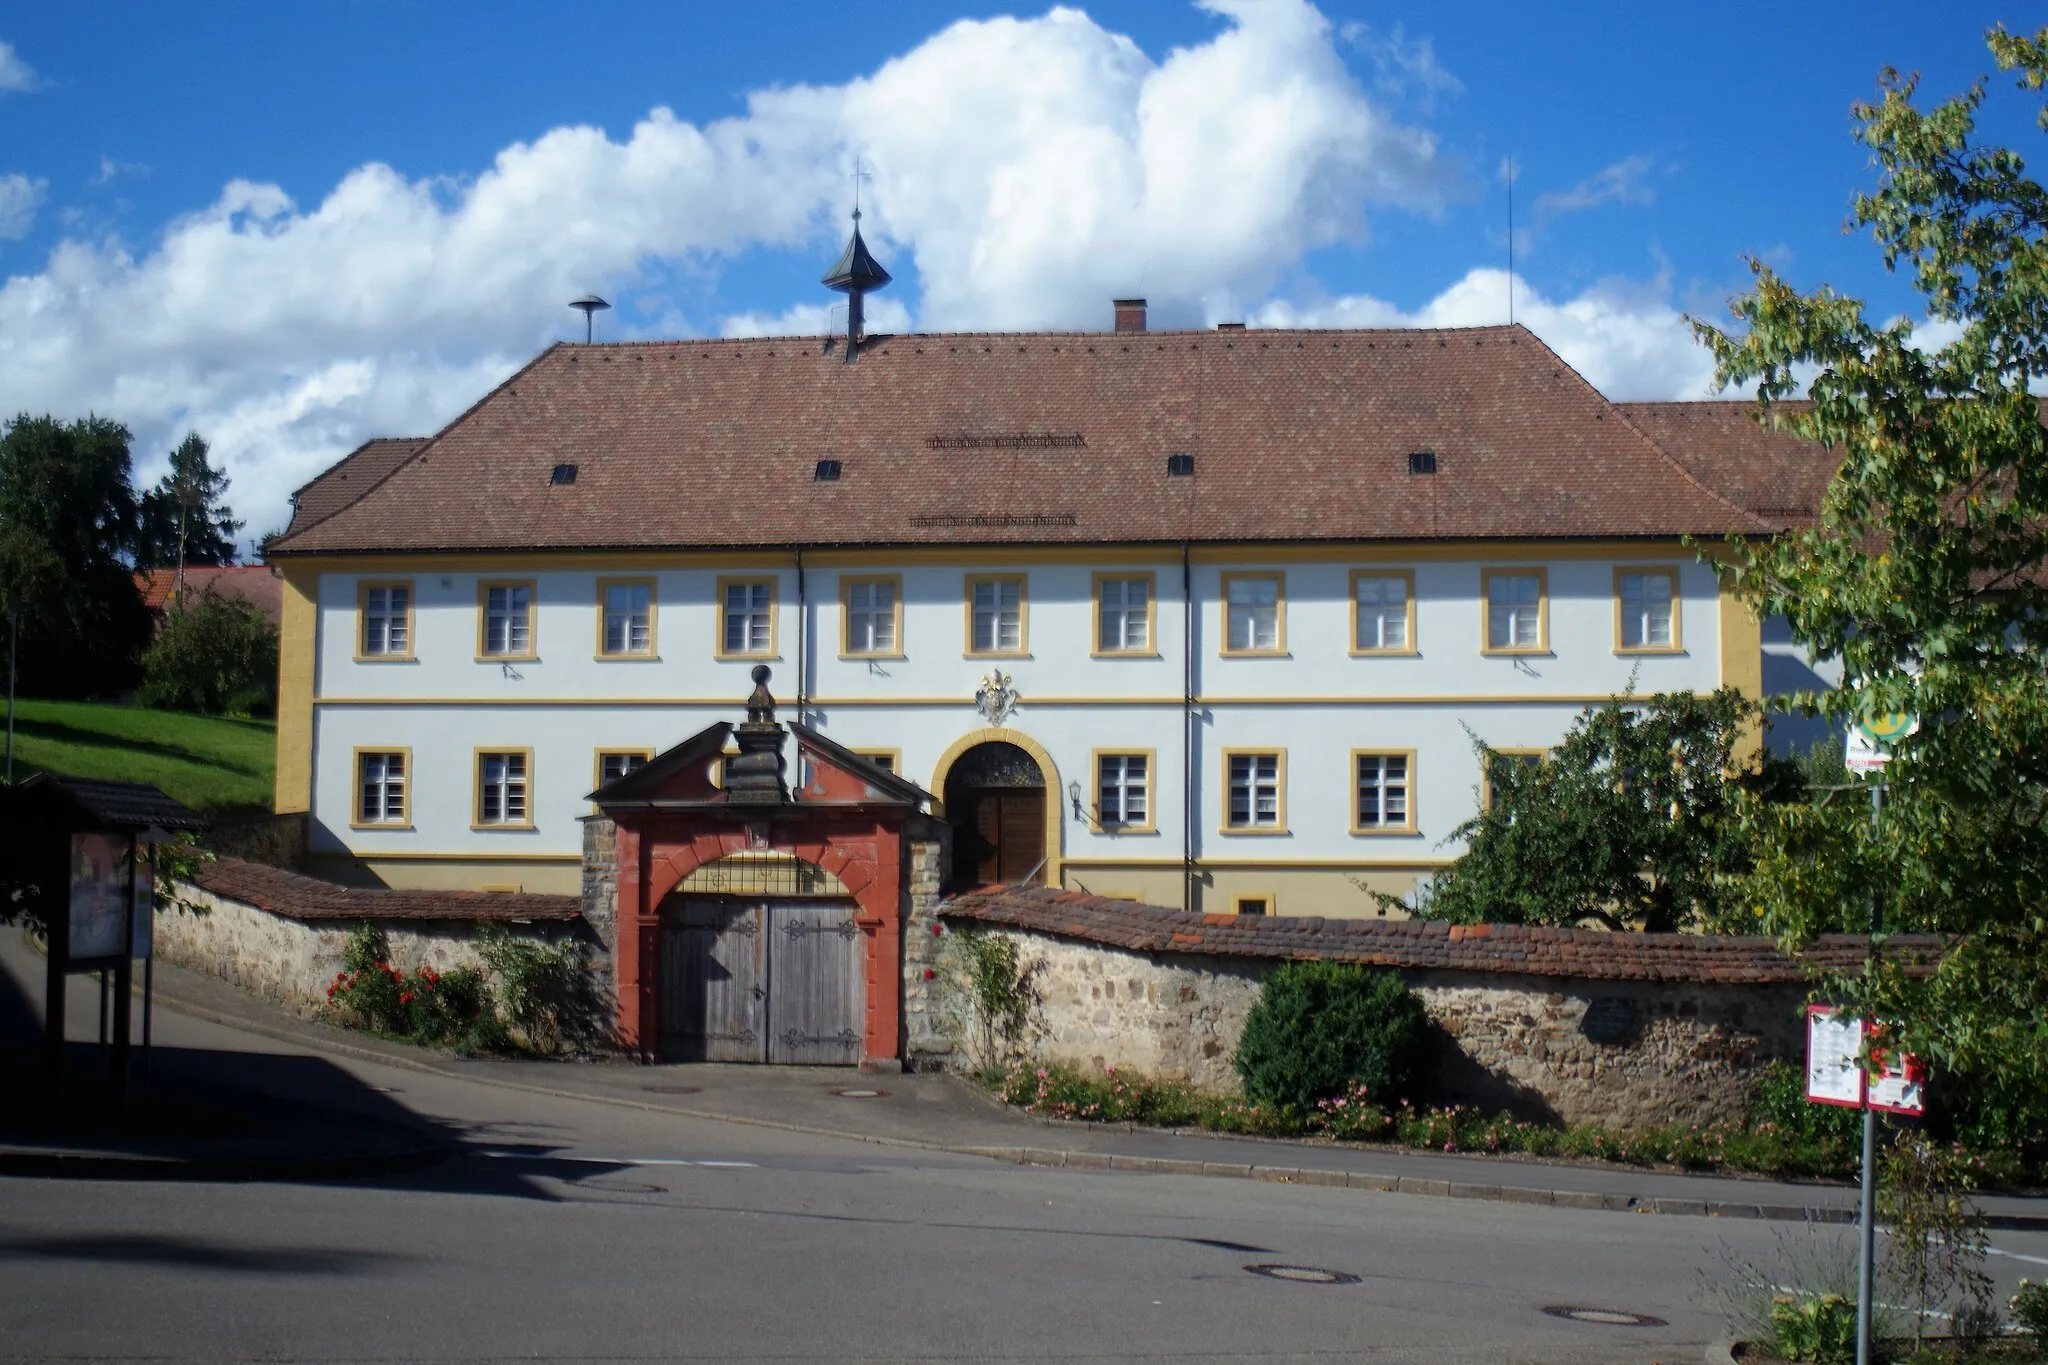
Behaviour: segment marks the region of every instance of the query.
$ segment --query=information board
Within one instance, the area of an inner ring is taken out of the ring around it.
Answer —
[[[71,836],[68,915],[69,937],[68,953],[72,961],[120,957],[127,942],[133,893],[133,881],[128,838],[98,833],[78,833]]]
[[[1924,1113],[1924,1070],[1916,1057],[1895,1051],[1878,1051],[1881,1074],[1871,1078],[1859,1061],[1864,1039],[1864,1021],[1839,1014],[1830,1006],[1809,1005],[1806,1098],[1812,1102],[1873,1109],[1907,1115]]]
[[[1864,1073],[1858,1059],[1862,1046],[1862,1023],[1860,1019],[1838,1016],[1830,1006],[1808,1006],[1808,1044],[1806,1074],[1806,1097],[1809,1101],[1861,1108],[1864,1101]]]

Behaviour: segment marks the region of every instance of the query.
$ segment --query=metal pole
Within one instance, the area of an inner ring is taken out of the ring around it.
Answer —
[[[1867,1071],[1862,1081],[1863,1095],[1861,1171],[1859,1198],[1859,1252],[1857,1310],[1857,1365],[1873,1365],[1873,1318],[1875,1237],[1874,1178],[1876,1135],[1875,1113],[1869,1104]],[[1874,938],[1879,928],[1878,898],[1874,889],[1869,902],[1869,930],[1872,942],[1866,957],[1866,979],[1874,956]],[[1871,787],[1871,824],[1874,844],[1879,822],[1883,784],[1878,782]],[[1865,1019],[1865,1041],[1867,1047],[1871,1021]]]

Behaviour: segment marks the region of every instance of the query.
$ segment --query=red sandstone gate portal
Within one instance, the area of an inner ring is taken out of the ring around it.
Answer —
[[[745,724],[717,723],[591,795],[617,826],[618,896],[615,951],[619,1039],[627,1047],[660,1059],[858,1063],[865,1069],[895,1069],[902,1059],[901,980],[906,828],[923,817],[930,795],[803,725],[776,723],[765,666],[757,668]],[[785,781],[784,741],[794,733],[802,777],[794,792]],[[725,757],[729,737],[740,751]]]

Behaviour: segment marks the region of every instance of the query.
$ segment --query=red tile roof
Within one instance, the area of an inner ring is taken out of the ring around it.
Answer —
[[[266,565],[206,567],[188,565],[184,573],[187,604],[210,592],[222,597],[239,598],[262,612],[275,624],[281,620],[282,580]],[[146,607],[153,611],[163,611],[176,590],[177,570],[173,568],[149,570],[134,575]]]
[[[1818,516],[1822,496],[1841,458],[1836,451],[1758,422],[1756,404],[1746,401],[1616,403],[1617,410],[1702,481],[1779,528],[1810,526]],[[1775,405],[1784,412],[1804,410],[1806,403],[1787,401]]]
[[[293,494],[293,515],[285,534],[297,533],[323,520],[370,492],[378,483],[426,444],[428,438],[375,438],[368,441]]]
[[[580,899],[573,895],[442,890],[403,890],[345,887],[257,863],[224,857],[202,866],[191,880],[206,891],[288,918],[302,920],[498,920],[573,921],[580,918]]]
[[[1823,935],[1795,962],[1766,938],[1626,933],[1497,925],[1456,926],[1438,922],[1204,915],[1057,889],[990,887],[943,902],[938,912],[945,917],[1075,938],[1135,951],[1284,959],[1321,959],[1397,968],[1509,973],[1600,980],[1790,983],[1806,980],[1801,966],[1853,971],[1865,959],[1866,939],[1852,935]],[[1940,947],[1934,937],[1894,936],[1885,950],[1930,962]]]
[[[553,346],[353,501],[314,520],[307,508],[271,553],[852,544],[1251,541],[1470,538],[1660,537],[1769,530],[1654,443],[1526,328],[1457,330],[1295,331],[912,335],[876,338],[851,366],[804,338]],[[1410,475],[1409,453],[1434,451],[1436,475]],[[1168,455],[1193,454],[1194,478],[1168,477]],[[842,461],[837,482],[813,480],[817,460]],[[552,468],[576,465],[574,483],[550,485]]]

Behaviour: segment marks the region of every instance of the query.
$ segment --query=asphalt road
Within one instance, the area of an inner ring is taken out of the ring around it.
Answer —
[[[1730,1255],[1764,1260],[1819,1233],[1762,1222],[1616,1214],[1194,1177],[1030,1168],[539,1095],[367,1062],[339,1060],[370,1103],[402,1107],[463,1139],[465,1155],[413,1176],[296,1185],[0,1180],[0,1361],[1035,1360],[1694,1362],[1725,1324],[1701,1289]],[[159,1037],[178,1046],[276,1053],[293,1049],[215,1025],[165,1015]],[[2001,1284],[2048,1266],[2048,1233],[1996,1233]],[[1557,1306],[1614,1309],[1664,1318],[1666,1326],[1612,1326],[1545,1315]],[[1345,1283],[1311,1283],[1250,1272],[1258,1264],[1342,1271]]]

